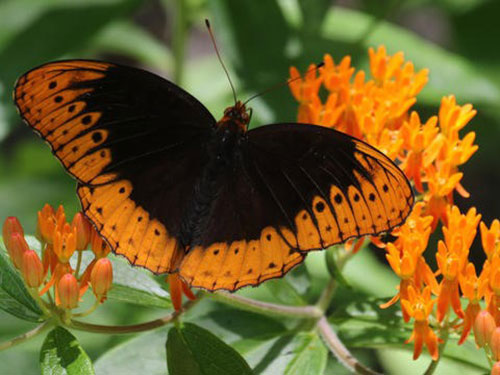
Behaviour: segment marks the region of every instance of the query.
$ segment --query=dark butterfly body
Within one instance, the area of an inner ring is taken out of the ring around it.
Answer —
[[[217,122],[203,105],[185,91],[158,76],[138,69],[98,61],[72,60],[46,64],[27,73],[18,80],[15,91],[15,100],[23,119],[50,144],[54,153],[78,182],[78,193],[84,212],[116,253],[126,256],[133,264],[145,267],[156,273],[176,272],[191,285],[211,290],[222,289],[234,290],[246,285],[256,285],[267,279],[281,276],[303,260],[308,251],[325,248],[353,237],[383,232],[403,223],[411,209],[414,199],[409,183],[397,166],[383,154],[361,141],[331,129],[304,124],[274,124],[247,131],[249,116],[241,101],[226,110],[222,119]]]

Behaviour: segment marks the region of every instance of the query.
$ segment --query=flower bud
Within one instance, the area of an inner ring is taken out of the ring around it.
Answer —
[[[18,269],[20,269],[22,265],[23,254],[30,249],[25,239],[21,233],[15,232],[11,234],[10,238],[7,239],[6,243],[6,247],[10,257],[14,265]]]
[[[4,243],[6,243],[7,239],[9,239],[13,233],[19,233],[23,236],[24,236],[24,232],[22,227],[19,221],[16,217],[8,217],[5,221],[3,227],[3,232],[2,232]]]
[[[57,291],[58,293],[60,306],[65,309],[72,309],[78,307],[79,295],[79,288],[78,283],[75,277],[71,273],[67,273],[61,277],[57,285]]]
[[[495,321],[491,314],[488,311],[484,310],[479,312],[474,322],[473,329],[476,343],[478,347],[483,347],[486,343],[490,342],[492,334],[495,328],[496,328]]]
[[[36,252],[32,250],[28,250],[23,254],[21,271],[27,285],[32,288],[38,288],[42,283],[44,279],[44,268],[42,263]]]
[[[491,375],[500,375],[500,362],[496,362],[493,366],[491,371]]]
[[[107,243],[103,240],[99,233],[94,229],[92,229],[91,240],[91,244],[92,250],[98,259],[106,257],[109,253],[110,252],[110,248]]]
[[[497,362],[500,358],[500,327],[496,327],[493,331],[491,335],[490,343],[490,347],[492,352],[493,357]]]
[[[106,299],[106,295],[110,288],[111,288],[113,276],[112,264],[108,258],[100,258],[95,264],[93,268],[90,276],[90,280],[94,294],[99,301],[102,302]]]
[[[91,233],[91,229],[92,229],[91,225],[84,215],[79,211],[74,217],[71,225],[76,228],[76,249],[80,251],[87,249],[88,245],[90,241]]]

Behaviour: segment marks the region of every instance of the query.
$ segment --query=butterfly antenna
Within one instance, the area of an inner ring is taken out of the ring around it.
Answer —
[[[207,28],[214,47],[216,53],[219,61],[227,77],[232,90],[233,95],[235,104],[235,106],[237,102],[237,98],[235,89],[231,79],[228,71],[220,55],[210,24],[208,19],[205,19],[205,23]]]
[[[282,86],[287,85],[297,80],[303,78],[300,76],[292,79],[288,79],[288,80],[284,82],[280,82],[268,88],[263,91],[256,94],[252,96],[243,103],[245,105],[252,100],[267,93],[276,89]],[[315,71],[322,67],[324,64],[324,62],[319,62],[321,63],[316,64],[316,66],[308,70],[307,70],[305,74]]]

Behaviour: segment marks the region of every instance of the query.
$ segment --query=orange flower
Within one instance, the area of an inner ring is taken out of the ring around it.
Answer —
[[[68,223],[64,223],[61,227],[57,227],[53,234],[53,249],[58,258],[61,263],[67,263],[73,254],[76,250],[77,232],[77,227],[71,227]]]
[[[485,277],[481,278],[477,277],[474,265],[472,263],[468,263],[463,274],[459,274],[459,283],[463,296],[469,299],[469,303],[465,311],[465,316],[462,325],[463,325],[462,334],[458,343],[461,344],[465,341],[481,309],[479,302],[484,295],[487,287],[488,287],[488,281]]]
[[[429,326],[428,323],[428,317],[432,312],[435,301],[431,300],[431,288],[426,286],[420,295],[411,285],[408,289],[408,299],[402,299],[401,302],[405,307],[411,317],[415,319],[414,329],[410,337],[406,342],[407,343],[414,341],[414,352],[413,359],[417,359],[420,355],[422,350],[424,342],[433,360],[437,360],[439,355],[438,346],[439,339]]]
[[[423,171],[431,165],[436,159],[444,142],[444,137],[439,132],[437,125],[437,117],[433,116],[422,126],[417,112],[412,112],[409,121],[405,121],[401,129],[401,137],[403,140],[403,146],[408,152],[401,166],[407,177],[413,179],[416,189],[420,192],[424,192],[421,179]]]
[[[438,285],[434,275],[430,268],[426,263],[422,255],[426,248],[431,231],[430,225],[432,221],[432,217],[424,215],[423,211],[424,207],[423,203],[419,202],[415,206],[412,212],[404,224],[392,232],[397,238],[393,245],[391,242],[386,245],[386,257],[391,267],[394,271],[402,280],[399,287],[399,295],[401,299],[407,299],[407,289],[411,286],[418,289],[422,288],[424,284],[429,285],[432,291],[437,291]],[[406,322],[409,321],[410,316],[403,305],[402,307],[403,317]],[[380,307],[385,308],[397,301],[398,295],[389,302]]]
[[[460,274],[465,270],[469,249],[476,234],[481,215],[476,215],[476,208],[471,208],[466,215],[461,214],[457,207],[453,206],[447,210],[448,225],[443,228],[444,242],[440,240],[438,244],[438,251],[436,258],[440,272],[444,276],[441,282],[437,306],[437,317],[438,321],[442,321],[449,308],[450,303],[458,317],[464,317],[460,302],[458,284]]]
[[[317,97],[322,81],[322,77],[318,76],[316,66],[313,64],[311,64],[308,69],[306,73],[304,78],[301,78],[300,74],[295,67],[290,67],[290,81],[289,85],[292,93],[297,100],[302,103],[310,101]]]
[[[483,249],[489,260],[494,254],[497,253],[500,247],[500,222],[498,219],[494,219],[489,229],[482,221],[480,224],[480,228],[482,244]]]
[[[53,208],[49,204],[45,204],[42,210],[38,212],[38,216],[37,231],[42,241],[51,244],[53,240],[53,235],[56,227],[60,227],[64,224],[66,220],[64,210],[60,205],[56,213]]]
[[[494,318],[497,325],[500,325],[500,254],[494,254],[492,258],[486,261],[483,266],[483,270],[481,274],[480,278],[484,278],[488,280],[488,284],[489,288],[485,292],[485,298],[487,305],[488,310]]]
[[[434,165],[430,165],[426,170],[426,180],[429,190],[425,195],[424,199],[427,205],[427,213],[433,216],[434,220],[432,224],[432,231],[434,231],[437,225],[437,223],[440,219],[446,226],[447,220],[447,209],[449,204],[453,202],[450,201],[451,194],[456,187],[463,176],[462,172],[452,173],[451,170],[451,165],[448,163],[442,163],[438,170]]]

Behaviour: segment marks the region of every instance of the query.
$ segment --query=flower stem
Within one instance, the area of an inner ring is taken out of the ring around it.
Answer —
[[[172,47],[174,54],[174,82],[179,85],[181,85],[183,80],[185,54],[187,35],[187,11],[188,11],[186,2],[183,0],[177,0],[175,3],[175,18],[173,23],[172,36]]]
[[[46,330],[52,326],[52,321],[47,320],[32,330],[22,334],[6,342],[0,343],[0,351],[1,351],[22,343],[38,335]]]
[[[337,282],[334,278],[330,278],[328,282],[322,292],[316,304],[316,305],[321,311],[325,312],[330,304],[331,301],[335,292],[337,286]]]
[[[82,251],[80,250],[81,251],[76,251],[78,252],[77,257],[77,262],[75,270],[75,275],[76,279],[78,279],[82,261]]]
[[[87,310],[82,312],[73,314],[74,317],[84,317],[90,315],[93,311],[97,310],[96,309],[100,304],[99,300],[97,298],[96,300],[92,306]]]
[[[218,292],[210,294],[210,295],[214,300],[240,308],[244,310],[250,311],[273,316],[278,315],[299,318],[318,318],[322,316],[322,312],[317,306],[291,306],[276,304],[254,300],[249,298],[234,294],[231,294],[227,292]]]
[[[326,318],[323,315],[317,323],[317,327],[322,338],[330,350],[339,361],[348,369],[357,374],[366,375],[382,375],[361,364],[347,349],[330,326]]]
[[[442,357],[443,352],[446,346],[449,336],[449,334],[450,324],[447,323],[441,327],[440,333],[442,334],[442,338],[443,342],[439,347],[439,355],[438,359],[434,361],[434,360],[430,363],[428,367],[424,373],[424,375],[432,375],[435,371]]]
[[[115,326],[99,325],[75,320],[71,320],[68,327],[78,330],[97,333],[116,334],[124,334],[148,331],[168,324],[173,321],[176,317],[184,313],[196,304],[200,299],[189,301],[185,303],[183,310],[179,311],[180,312],[175,311],[161,318],[147,322],[133,325],[119,326]]]

